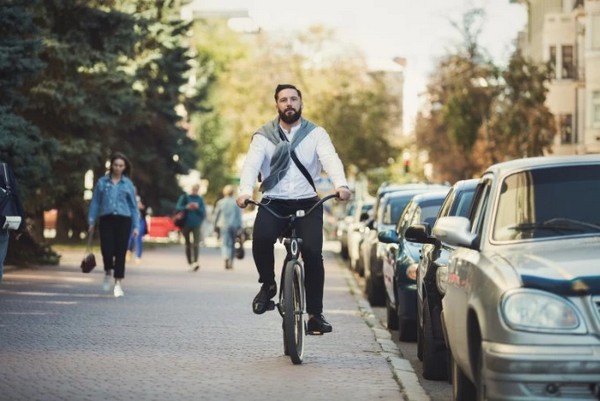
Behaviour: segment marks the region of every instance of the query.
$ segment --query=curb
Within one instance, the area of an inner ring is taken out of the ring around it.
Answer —
[[[351,292],[357,303],[359,311],[365,322],[372,330],[376,340],[381,348],[381,354],[387,361],[393,375],[400,387],[405,401],[431,401],[431,399],[424,390],[419,382],[417,375],[408,360],[404,359],[400,350],[392,339],[390,333],[375,316],[368,301],[364,299],[362,292],[350,271],[344,266],[342,269]]]

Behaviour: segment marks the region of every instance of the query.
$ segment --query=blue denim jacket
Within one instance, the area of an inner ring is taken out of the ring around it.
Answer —
[[[88,224],[95,224],[97,218],[106,215],[116,215],[132,217],[132,229],[139,229],[139,213],[136,200],[134,186],[131,180],[127,177],[123,176],[117,184],[113,184],[110,175],[105,175],[98,180],[94,189],[92,200],[90,204],[88,216]]]

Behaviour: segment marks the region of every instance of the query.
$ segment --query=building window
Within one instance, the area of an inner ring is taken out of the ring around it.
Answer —
[[[592,92],[592,121],[593,127],[597,128],[600,127],[600,91],[597,90]]]
[[[562,45],[562,79],[571,79],[575,78],[575,70],[574,55],[573,51],[574,49],[572,45]]]
[[[553,77],[556,77],[555,73],[556,69],[556,46],[550,46],[549,49],[549,62]]]
[[[564,114],[558,116],[559,122],[559,127],[561,138],[561,144],[569,144],[573,143],[573,135],[572,118],[572,114]]]

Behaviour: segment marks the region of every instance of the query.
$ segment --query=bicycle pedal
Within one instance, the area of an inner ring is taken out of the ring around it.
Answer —
[[[275,302],[271,300],[267,305],[267,310],[274,310],[275,308]]]

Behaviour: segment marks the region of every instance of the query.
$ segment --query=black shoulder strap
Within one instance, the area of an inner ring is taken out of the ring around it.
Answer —
[[[316,192],[317,192],[316,187],[312,178],[304,165],[301,163],[296,154],[293,150],[291,153],[291,157],[294,162],[300,171],[305,177]],[[282,131],[280,126],[279,128],[279,134],[281,139],[287,141],[288,141],[288,139]]]
[[[305,167],[299,160],[294,150],[292,153],[291,151],[291,157],[294,162],[301,172],[305,177],[311,185],[315,191],[316,193],[317,191],[314,182],[312,178]]]

